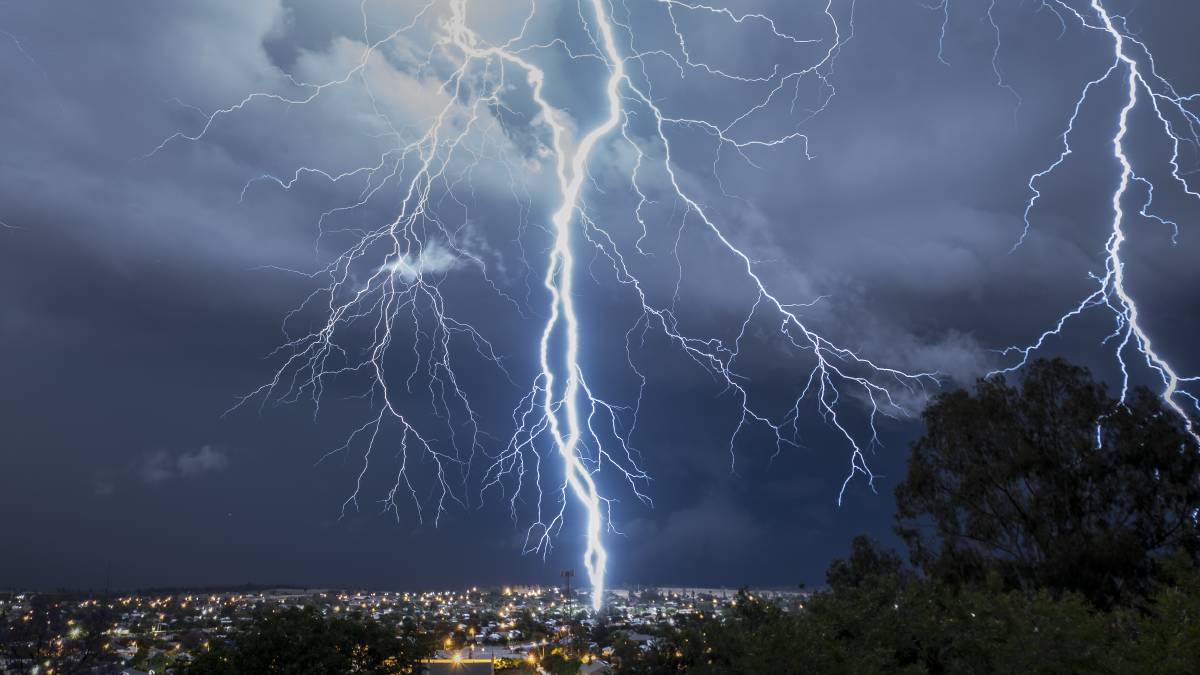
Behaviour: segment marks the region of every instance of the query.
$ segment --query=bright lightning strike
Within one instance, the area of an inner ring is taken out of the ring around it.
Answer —
[[[388,144],[374,164],[340,172],[304,165],[285,178],[266,174],[247,183],[242,198],[260,181],[290,190],[304,181],[359,185],[356,198],[321,215],[321,238],[349,236],[351,244],[312,277],[321,285],[286,321],[276,376],[241,402],[310,399],[318,412],[326,389],[336,378],[363,377],[372,414],[334,453],[362,448],[362,463],[354,490],[342,508],[355,508],[379,446],[394,445],[399,467],[382,507],[397,512],[400,497],[412,499],[421,518],[425,505],[413,476],[417,462],[432,463],[434,523],[452,500],[464,504],[472,475],[480,475],[481,492],[505,490],[515,519],[527,495],[533,499],[526,549],[547,554],[572,502],[582,510],[592,608],[601,608],[608,557],[603,538],[613,527],[610,475],[644,503],[648,478],[632,440],[647,380],[634,355],[652,332],[669,342],[736,401],[737,419],[727,441],[732,464],[738,438],[752,426],[770,433],[777,451],[799,444],[799,420],[809,406],[844,440],[850,455],[845,487],[856,475],[874,481],[865,453],[877,443],[876,417],[908,414],[900,399],[937,383],[932,373],[909,373],[886,367],[821,335],[804,317],[813,299],[790,299],[791,289],[774,289],[754,253],[739,243],[737,229],[696,194],[695,181],[676,159],[677,136],[699,133],[714,147],[712,178],[719,186],[722,152],[753,167],[755,154],[786,146],[808,158],[808,139],[799,126],[829,105],[835,58],[853,35],[853,2],[822,4],[815,35],[796,35],[775,18],[687,0],[645,0],[634,12],[626,1],[582,0],[563,34],[539,42],[531,34],[540,13],[564,8],[529,2],[516,31],[503,39],[486,37],[474,15],[496,7],[466,0],[430,0],[378,40],[364,0],[361,9],[363,50],[340,76],[314,83],[289,77],[290,93],[258,92],[207,116],[196,133],[175,135],[156,148],[205,138],[223,118],[259,103],[305,106],[339,89],[361,87]],[[549,242],[541,277],[545,297],[531,385],[517,399],[508,443],[493,448],[462,376],[462,361],[474,354],[502,381],[512,382],[510,368],[483,330],[457,315],[443,286],[450,275],[473,271],[508,309],[525,312],[519,294],[510,293],[482,248],[472,244],[470,204],[483,163],[507,173],[509,193],[524,215],[517,233],[524,257],[545,234]],[[637,400],[617,402],[589,383],[604,320],[585,315],[576,286],[582,250],[603,263],[638,311],[623,335],[629,373],[640,385]],[[732,335],[698,334],[690,328],[680,290],[685,275],[680,249],[687,235],[704,241],[735,271],[730,281],[750,291]],[[727,30],[754,30],[785,49],[806,49],[804,65],[793,70],[777,63],[754,73],[711,62],[688,38],[688,21],[721,21]],[[784,411],[764,410],[739,362],[752,332],[765,327],[797,363],[798,395]],[[745,86],[745,108],[717,120],[669,107],[653,86],[664,74]],[[435,102],[420,123],[393,121],[377,73],[401,53],[414,80],[434,83]],[[605,193],[596,158],[602,155],[621,170],[635,203],[620,223],[594,200]],[[394,216],[367,226],[334,227],[330,224],[390,198]],[[593,86],[602,102],[596,109],[570,110],[562,92]],[[548,215],[538,215],[530,186],[545,167],[549,172]],[[789,118],[786,129],[765,137],[747,131],[751,120],[769,116]],[[554,62],[599,67],[600,79],[567,80]],[[848,395],[866,404],[866,430],[855,432],[844,404]],[[674,261],[675,288],[664,294],[653,274],[664,260]],[[437,424],[423,424],[409,410],[421,388]],[[655,42],[634,29],[650,20],[667,27],[668,40]],[[503,148],[517,136],[537,147],[516,161]],[[322,317],[311,330],[290,330],[312,314]],[[650,250],[657,240],[670,241],[665,250]],[[489,459],[474,473],[479,454]]]
[[[1031,229],[1030,216],[1041,193],[1036,186],[1039,180],[1058,170],[1072,153],[1071,137],[1079,116],[1094,88],[1119,77],[1125,98],[1116,114],[1116,131],[1111,141],[1113,157],[1120,169],[1119,181],[1111,196],[1112,219],[1105,247],[1104,273],[1095,275],[1096,289],[1028,346],[1006,348],[1004,354],[1020,354],[1019,363],[998,372],[1010,372],[1020,367],[1052,337],[1061,334],[1069,321],[1092,308],[1102,307],[1113,313],[1117,326],[1104,342],[1116,341],[1115,353],[1122,375],[1120,401],[1125,401],[1131,378],[1126,356],[1132,349],[1161,382],[1161,399],[1180,417],[1188,433],[1200,441],[1192,415],[1200,410],[1200,399],[1185,386],[1200,381],[1200,377],[1183,377],[1155,347],[1142,321],[1138,305],[1128,289],[1122,249],[1127,240],[1128,215],[1125,205],[1138,186],[1145,191],[1138,213],[1144,218],[1169,226],[1178,237],[1177,224],[1152,212],[1155,184],[1137,171],[1126,146],[1130,129],[1130,117],[1141,105],[1149,106],[1172,150],[1168,159],[1172,178],[1189,197],[1200,199],[1200,194],[1189,185],[1179,165],[1180,146],[1185,143],[1200,144],[1197,132],[1200,118],[1187,107],[1198,95],[1180,95],[1171,83],[1159,75],[1149,46],[1129,34],[1122,17],[1110,13],[1101,0],[1090,0],[1089,11],[1080,11],[1063,0],[1055,0],[1053,8],[1073,17],[1086,29],[1099,32],[1112,42],[1113,61],[1104,73],[1084,86],[1061,138],[1063,151],[1051,165],[1029,178],[1031,197],[1024,208],[1025,228],[1018,246]],[[1175,125],[1189,132],[1185,137]]]

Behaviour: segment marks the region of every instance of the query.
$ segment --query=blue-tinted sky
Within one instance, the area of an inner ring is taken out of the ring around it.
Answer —
[[[0,3],[0,237],[0,530],[0,586],[100,586],[109,570],[115,586],[265,582],[393,588],[556,580],[559,569],[579,566],[578,514],[572,511],[548,561],[520,554],[528,513],[513,522],[499,494],[451,506],[436,529],[409,509],[382,515],[378,504],[394,477],[394,449],[384,444],[362,492],[361,510],[340,515],[361,469],[361,451],[319,460],[371,414],[353,380],[331,386],[316,418],[310,401],[224,411],[275,374],[282,317],[316,288],[309,278],[280,269],[315,271],[347,244],[336,235],[316,239],[320,214],[348,201],[363,187],[306,176],[289,191],[252,179],[265,173],[290,177],[302,164],[339,172],[375,163],[387,149],[363,88],[353,82],[304,107],[260,100],[216,121],[203,140],[157,145],[177,132],[196,135],[208,114],[257,91],[295,93],[286,79],[333,80],[363,53],[358,2],[293,0],[74,3],[60,0],[10,0]],[[1078,94],[1111,62],[1111,42],[1031,2],[996,2],[999,45],[984,0],[952,1],[940,61],[941,14],[914,0],[859,0],[853,10],[854,31],[828,77],[837,95],[810,121],[802,111],[821,91],[798,89],[801,111],[752,117],[738,128],[747,138],[800,130],[810,141],[750,151],[752,165],[725,151],[715,169],[712,137],[691,128],[671,132],[677,166],[692,193],[761,264],[762,276],[790,303],[830,296],[805,315],[821,333],[887,366],[944,372],[947,387],[965,383],[1003,363],[993,349],[1032,340],[1093,289],[1089,272],[1101,272],[1117,169],[1110,146],[1121,94],[1116,80],[1098,89],[1080,116],[1070,160],[1044,183],[1029,238],[1015,252],[1030,176],[1054,160]],[[892,490],[903,475],[908,443],[921,431],[917,421],[880,421],[882,445],[869,456],[878,494],[859,478],[835,504],[849,463],[847,446],[810,405],[800,419],[801,446],[778,454],[761,428],[738,436],[735,472],[727,443],[740,409],[713,379],[653,334],[635,356],[648,380],[636,433],[655,507],[640,505],[610,473],[600,477],[616,503],[609,574],[614,583],[813,585],[860,531],[891,541]],[[505,122],[488,159],[445,212],[468,223],[462,244],[485,259],[497,284],[518,306],[497,297],[468,266],[447,264],[443,289],[458,313],[493,340],[520,386],[511,386],[480,360],[464,359],[461,374],[486,429],[503,445],[511,412],[531,377],[546,298],[536,291],[548,241],[542,228],[554,207],[530,107],[518,86],[489,119]],[[1156,346],[1185,373],[1200,373],[1197,209],[1166,181],[1156,203],[1182,226],[1177,245],[1162,223],[1131,218],[1126,272]],[[582,246],[579,294],[590,381],[616,400],[632,400],[638,382],[625,365],[624,336],[638,314],[604,262]],[[696,334],[730,336],[754,299],[726,257],[684,226],[680,318]],[[1106,2],[1154,52],[1159,70],[1184,92],[1200,90],[1200,9],[1185,1],[1121,2]],[[737,74],[796,70],[813,58],[813,48],[782,45],[758,28],[693,16],[680,23],[695,57]],[[371,70],[372,87],[392,121],[418,123],[439,98],[430,75],[414,67],[433,34],[420,26]],[[650,57],[656,97],[669,114],[728,122],[762,93],[762,84],[733,84],[690,71],[686,78]],[[750,332],[742,363],[761,407],[778,410],[808,374],[801,359],[783,349],[767,322]],[[600,148],[587,198],[595,216],[626,234],[633,225],[627,147],[613,140]],[[603,83],[594,62],[545,57],[549,95],[586,127]],[[1111,313],[1078,320],[1044,354],[1068,356],[1115,383]],[[821,1],[761,0],[728,6],[775,16],[779,30],[828,41]],[[658,2],[624,0],[615,11],[634,25],[639,50],[677,47]],[[575,2],[542,2],[532,29],[540,43],[557,36],[586,52]],[[1148,115],[1135,112],[1129,144],[1154,180],[1165,177],[1168,150]],[[394,216],[399,190],[393,185],[335,225],[376,227]],[[477,1],[479,29],[503,34],[529,5]],[[681,231],[679,215],[662,202],[647,210],[651,246],[668,244]],[[372,30],[383,32],[415,11],[409,1],[370,2]],[[672,292],[677,267],[668,255],[645,272],[654,293]],[[862,434],[861,403],[848,401],[846,419]],[[1195,147],[1183,147],[1183,170],[1195,169]],[[518,200],[502,167],[518,168]],[[846,29],[850,3],[831,4]]]

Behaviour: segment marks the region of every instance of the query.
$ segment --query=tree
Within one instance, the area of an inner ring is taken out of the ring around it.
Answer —
[[[341,619],[325,619],[312,608],[286,610],[258,617],[250,626],[232,635],[228,643],[215,646],[212,651],[201,656],[186,672],[190,675],[232,675],[236,673],[254,673],[292,675],[340,675],[346,673],[368,673],[377,675],[409,672],[417,662],[433,653],[434,647],[429,640],[407,632],[399,634],[378,623]]]
[[[1165,409],[1160,399],[1144,388],[1131,390],[1125,404],[1118,403],[1086,370],[1058,360],[1039,360],[1028,365],[1017,388],[1001,377],[978,381],[974,395],[962,390],[940,395],[923,413],[926,431],[914,444],[906,478],[897,490],[897,531],[908,544],[913,562],[928,574],[954,584],[981,584],[992,574],[1008,589],[1078,591],[1102,608],[1148,594],[1162,558],[1180,548],[1193,557],[1200,551],[1200,534],[1195,516],[1200,502],[1198,449],[1174,412]]]
[[[1186,555],[1178,554],[1165,564],[1165,573],[1149,603],[1145,607],[1125,611],[1124,622],[1137,639],[1124,641],[1118,654],[1121,671],[1163,675],[1193,673],[1200,662],[1200,603],[1200,572]]]
[[[826,574],[827,582],[834,592],[850,592],[875,583],[879,580],[894,576],[898,577],[902,574],[903,562],[898,554],[891,550],[881,551],[866,535],[859,535],[852,540],[850,557],[845,560],[833,560]]]
[[[891,565],[899,556],[876,551],[864,538],[855,544],[856,562],[834,563],[829,572],[830,590],[812,595],[801,610],[787,613],[775,603],[741,594],[727,615],[675,633],[647,653],[628,652],[618,661],[617,672],[643,674],[677,672],[707,675],[753,673],[798,674],[902,673],[906,675],[964,673],[1022,674],[1139,672],[1136,667],[1116,667],[1134,662],[1135,652],[1126,657],[1121,650],[1139,634],[1121,631],[1121,622],[1102,612],[1078,594],[955,588],[936,579],[918,577]],[[1178,647],[1188,629],[1163,625],[1156,617],[1147,619],[1147,630],[1169,629],[1163,643]],[[852,583],[833,582],[853,569]],[[1165,618],[1178,622],[1178,611]],[[1188,595],[1176,605],[1195,600]],[[885,564],[861,564],[864,559]]]
[[[546,655],[541,664],[541,668],[552,675],[573,675],[577,674],[582,663],[579,659],[571,657],[558,651],[554,651]]]

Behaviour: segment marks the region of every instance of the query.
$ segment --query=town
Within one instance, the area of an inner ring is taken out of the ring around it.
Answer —
[[[97,597],[91,594],[0,593],[0,671],[38,675],[71,672],[109,672],[136,675],[184,672],[200,656],[258,617],[299,608],[326,617],[374,623],[421,637],[435,646],[432,657],[422,659],[424,672],[506,672],[558,672],[605,673],[623,651],[652,649],[658,636],[681,625],[719,617],[737,604],[738,590],[706,588],[642,588],[609,590],[606,606],[600,613],[589,612],[584,594],[557,587],[512,586],[419,592],[384,592],[286,588],[248,590],[149,592]],[[806,595],[799,590],[746,592],[752,597],[766,597],[784,605],[800,608]],[[554,663],[554,670],[544,670],[541,665]]]

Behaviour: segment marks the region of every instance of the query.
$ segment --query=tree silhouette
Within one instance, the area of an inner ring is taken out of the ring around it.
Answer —
[[[300,609],[294,608],[258,617],[251,626],[232,635],[230,640],[200,657],[186,672],[190,675],[229,675],[244,673],[295,675],[340,675],[344,673],[367,673],[377,675],[410,672],[415,664],[432,653],[435,646],[428,640],[408,631],[397,632],[377,622],[362,622],[349,619],[325,619],[312,608]]]
[[[940,395],[922,414],[927,432],[914,444],[906,478],[897,489],[897,530],[909,546],[913,563],[930,575],[952,583],[980,584],[989,576],[997,577],[1006,588],[1078,591],[1103,608],[1147,593],[1161,559],[1179,547],[1193,556],[1200,550],[1196,515],[1200,497],[1198,449],[1175,414],[1147,389],[1133,389],[1122,405],[1085,370],[1056,359],[1028,365],[1017,388],[1000,377],[979,381],[973,394],[961,390]]]

